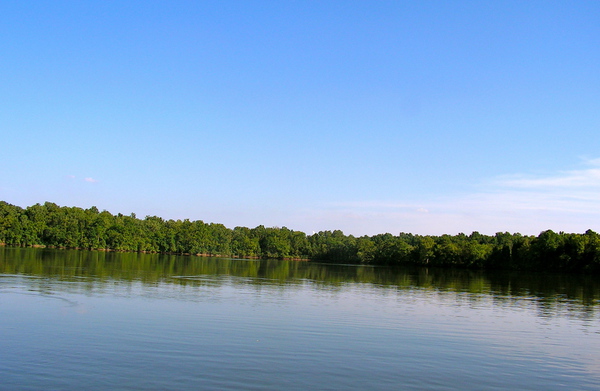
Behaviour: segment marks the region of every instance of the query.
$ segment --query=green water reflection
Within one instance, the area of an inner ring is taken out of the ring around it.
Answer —
[[[285,285],[307,282],[330,289],[352,283],[369,284],[373,286],[401,291],[419,289],[437,292],[454,292],[468,295],[472,301],[493,299],[497,303],[504,304],[525,299],[533,301],[541,313],[547,315],[560,310],[576,311],[581,315],[590,315],[597,311],[600,300],[600,283],[596,277],[576,274],[561,275],[557,274],[501,272],[422,268],[397,268],[323,264],[311,262],[271,260],[249,260],[170,255],[28,248],[0,247],[0,273],[6,274],[56,278],[66,281],[80,281],[83,277],[90,282],[89,289],[108,282],[154,284],[161,283],[187,285],[219,284],[219,279],[214,277],[235,277],[238,284],[278,284]],[[212,276],[208,280],[201,276]]]

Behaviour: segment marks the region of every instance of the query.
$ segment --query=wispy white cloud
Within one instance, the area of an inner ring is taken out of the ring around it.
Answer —
[[[520,175],[516,175],[511,178],[504,178],[499,181],[499,186],[507,187],[533,189],[542,190],[567,189],[576,191],[583,188],[594,189],[600,189],[600,159],[587,160],[588,168],[577,170],[565,171],[545,177],[535,177]]]
[[[473,185],[474,192],[445,197],[426,197],[420,202],[371,201],[339,203],[331,206],[326,215],[329,220],[335,219],[340,226],[351,232],[371,234],[386,232],[411,232],[423,234],[436,234],[478,231],[491,234],[501,231],[518,232],[526,234],[537,234],[543,230],[550,229],[558,231],[583,232],[587,229],[600,230],[600,159],[586,160],[582,169],[559,172],[536,176],[515,175],[493,178],[490,182]],[[323,210],[315,213],[324,216]]]
[[[500,201],[509,202],[514,206],[523,209],[541,209],[568,212],[574,212],[600,214],[600,159],[586,161],[587,167],[579,170],[563,171],[556,174],[535,177],[515,176],[509,180],[501,179],[493,185],[491,191]]]
[[[98,182],[99,181],[90,177],[86,177],[84,180],[87,182],[94,183]]]

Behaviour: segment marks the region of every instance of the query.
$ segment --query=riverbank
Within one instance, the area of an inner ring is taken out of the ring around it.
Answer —
[[[53,203],[37,204],[23,209],[0,201],[0,241],[13,245],[28,246],[45,246],[53,248],[95,249],[105,251],[236,257],[254,259],[286,259],[373,265],[407,265],[483,269],[523,270],[600,273],[600,235],[589,229],[584,234],[544,231],[536,237],[507,232],[488,235],[478,233],[434,236],[405,233],[355,237],[338,230],[317,232],[310,235],[284,227],[237,227],[230,229],[221,224],[184,220],[165,220],[155,215],[139,219],[134,215],[113,214],[95,208],[61,207]]]

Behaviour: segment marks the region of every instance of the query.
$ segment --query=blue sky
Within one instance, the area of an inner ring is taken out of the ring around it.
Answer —
[[[0,2],[0,119],[0,199],[23,207],[49,201],[65,206],[96,207],[117,213],[222,223],[229,227],[282,226],[306,232],[339,229],[354,235],[407,232],[430,234],[510,231],[534,235],[545,229],[574,232],[600,228],[600,1],[581,1],[66,1]]]

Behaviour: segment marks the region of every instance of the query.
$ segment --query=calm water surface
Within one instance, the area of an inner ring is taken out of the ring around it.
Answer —
[[[534,274],[487,274],[476,272],[423,269],[397,269],[276,261],[264,261],[0,247],[0,389],[7,390],[380,390],[599,390],[600,386],[600,286],[595,277]]]

